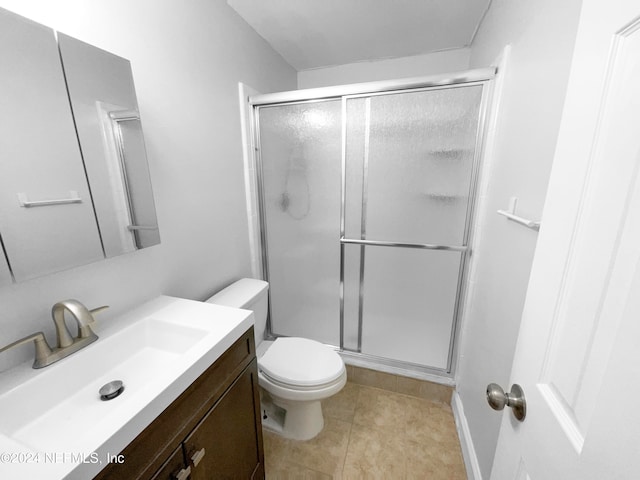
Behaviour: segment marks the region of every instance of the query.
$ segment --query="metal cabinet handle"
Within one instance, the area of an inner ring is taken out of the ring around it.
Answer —
[[[512,411],[517,420],[524,421],[526,414],[526,401],[522,387],[517,384],[512,385],[511,390],[507,395],[504,391],[498,384],[492,383],[487,386],[486,395],[489,405],[495,410],[503,410],[505,406],[512,408]]]
[[[182,469],[178,472],[173,475],[174,480],[187,480],[191,473],[191,468],[190,466]]]
[[[194,467],[196,467],[204,457],[206,452],[204,446],[203,448],[197,451],[191,455],[191,460]]]

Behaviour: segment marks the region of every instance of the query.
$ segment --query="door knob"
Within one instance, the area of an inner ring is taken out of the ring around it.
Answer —
[[[512,385],[511,390],[507,395],[504,391],[498,384],[492,383],[487,386],[486,395],[489,405],[495,410],[503,410],[505,406],[511,407],[513,413],[517,420],[524,421],[526,414],[526,402],[523,390],[518,384]]]

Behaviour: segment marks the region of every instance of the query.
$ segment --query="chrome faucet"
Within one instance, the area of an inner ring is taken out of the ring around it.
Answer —
[[[83,348],[99,338],[92,329],[91,325],[94,321],[93,314],[102,311],[109,306],[103,306],[90,310],[77,300],[70,299],[56,303],[52,309],[52,315],[56,330],[57,346],[52,349],[47,342],[42,331],[16,341],[0,349],[0,353],[17,346],[33,341],[35,346],[35,359],[33,365],[35,369],[47,366]],[[78,334],[74,339],[65,324],[65,312],[69,312],[77,322]]]
[[[103,306],[89,311],[83,304],[76,300],[71,299],[56,303],[52,308],[52,315],[56,330],[58,348],[66,348],[78,342],[83,342],[83,346],[87,345],[98,339],[97,335],[92,330],[91,325],[95,320],[91,314],[97,313],[109,307]],[[72,338],[71,334],[66,326],[65,319],[65,311],[69,312],[77,322],[78,330],[78,334],[76,338]]]

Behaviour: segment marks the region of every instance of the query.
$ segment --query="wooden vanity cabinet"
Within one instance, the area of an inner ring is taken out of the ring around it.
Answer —
[[[254,470],[260,462],[256,442],[252,380],[252,371],[247,369],[214,407],[191,433],[183,443],[183,448],[192,465],[198,461],[196,455],[205,453],[192,471],[191,476],[192,480],[205,480],[213,478],[231,478],[246,479],[253,478]]]
[[[95,480],[155,480],[264,479],[264,459],[258,386],[257,365],[252,327],[239,339],[152,423],[121,452],[124,463],[112,463],[99,473]]]

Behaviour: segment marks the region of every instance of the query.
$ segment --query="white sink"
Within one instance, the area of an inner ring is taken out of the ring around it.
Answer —
[[[108,456],[117,454],[177,397],[253,324],[253,315],[248,311],[169,297],[160,297],[114,321],[106,328],[96,327],[100,339],[82,350],[41,370],[34,370],[25,365],[0,375],[0,452],[14,453],[13,458],[0,462],[0,478],[90,478],[106,465]],[[98,392],[101,386],[113,380],[121,380],[125,387],[122,394],[109,401],[102,401]]]

